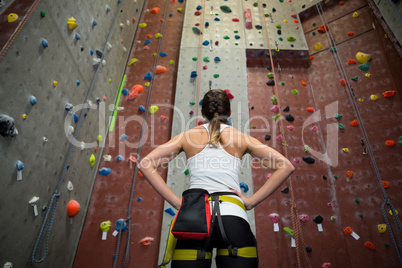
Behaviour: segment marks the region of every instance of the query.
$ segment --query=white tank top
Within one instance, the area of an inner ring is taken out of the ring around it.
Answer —
[[[233,192],[229,189],[233,189],[241,192],[239,181],[239,177],[241,165],[241,160],[225,151],[218,142],[217,147],[207,144],[203,150],[187,160],[190,177],[190,189],[199,188],[207,190],[209,193],[220,192]],[[228,202],[222,202],[220,205],[221,215],[232,215],[241,217],[248,221],[246,212],[235,204]],[[221,123],[220,131],[222,132],[228,125]],[[209,124],[203,124],[202,126],[206,129],[209,135]],[[238,198],[242,203],[242,201],[239,197],[232,195],[231,197]]]

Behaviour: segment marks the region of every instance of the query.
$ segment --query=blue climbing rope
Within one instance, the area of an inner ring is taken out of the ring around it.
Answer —
[[[42,263],[47,259],[48,255],[48,244],[53,223],[58,203],[60,196],[60,189],[64,180],[75,145],[71,144],[68,152],[61,176],[58,183],[57,187],[54,193],[51,198],[48,209],[46,213],[39,233],[29,261],[31,263]],[[120,8],[118,8],[116,12],[116,16],[104,48],[102,58],[101,56],[101,61],[103,60],[108,50],[107,46],[111,39],[120,13]],[[92,81],[90,89],[88,94],[86,98],[86,103],[89,103],[90,98],[94,89],[96,82],[102,66],[100,63]],[[83,123],[85,116],[80,116],[80,118],[75,132],[74,139],[76,140],[78,137],[79,131]],[[42,244],[45,238],[44,249],[44,253],[43,257],[38,259],[36,256],[43,245]],[[82,110],[81,115],[85,114],[88,108],[86,104]],[[70,117],[72,118],[72,114]]]
[[[345,69],[343,67],[330,27],[328,27],[328,31],[326,31],[326,35],[329,41],[330,47],[334,49],[334,53],[336,62],[341,72],[341,76],[346,82],[348,88],[347,92],[358,120],[360,129],[362,132],[367,146],[367,150],[370,156],[375,173],[380,184],[380,188],[382,191],[385,200],[381,207],[382,212],[388,229],[391,235],[391,238],[397,252],[399,260],[402,265],[402,257],[401,252],[402,248],[402,244],[400,236],[400,228],[402,232],[402,225],[396,211],[392,205],[390,199],[389,199],[383,186],[382,179],[374,156],[371,145],[369,141],[367,133],[364,126],[362,118],[360,114],[354,98],[353,88],[351,87],[347,78]],[[397,243],[389,222],[387,216],[385,209],[385,205],[389,206],[392,212],[393,219],[396,226],[396,235],[398,242]],[[316,6],[321,19],[323,25],[327,25],[327,23],[324,12],[320,3],[316,5]]]

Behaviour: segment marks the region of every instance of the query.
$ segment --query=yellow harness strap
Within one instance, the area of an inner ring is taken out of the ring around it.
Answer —
[[[177,242],[177,240],[173,235],[171,231],[172,227],[173,229],[173,224],[175,219],[173,219],[171,223],[171,225],[168,238],[165,252],[164,257],[162,264],[159,265],[159,267],[163,268],[172,260],[175,250]]]
[[[243,203],[239,200],[233,197],[232,197],[225,195],[220,195],[219,198],[220,201],[229,202],[233,203],[237,205],[243,209],[245,212],[246,210],[246,209]],[[213,199],[210,197],[207,199],[210,201]]]
[[[197,250],[193,249],[176,249],[174,252],[173,256],[173,260],[187,260],[192,261],[197,260]],[[205,252],[205,259],[212,259],[212,252]]]
[[[251,258],[257,258],[257,251],[256,247],[244,247],[242,248],[238,248],[237,251],[237,255],[238,257]],[[218,249],[217,254],[217,255],[224,256],[229,256],[229,252],[227,248],[223,248],[225,249]]]

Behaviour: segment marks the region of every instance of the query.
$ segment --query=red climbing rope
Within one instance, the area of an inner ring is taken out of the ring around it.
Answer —
[[[290,176],[288,180],[292,200],[291,205],[291,213],[292,225],[294,230],[294,234],[296,242],[296,251],[297,257],[298,267],[302,267],[301,262],[300,252],[305,246],[304,238],[302,232],[301,224],[297,217],[298,212],[297,209],[297,204],[296,206],[292,182],[292,177]],[[285,157],[288,158],[287,144],[285,134],[283,122],[284,121],[280,120],[281,132],[283,139],[283,145],[285,153]],[[277,96],[277,102],[279,107],[281,107],[280,103],[275,72],[275,68],[272,68],[273,78],[275,83],[274,88],[275,95]],[[272,66],[273,64],[272,51],[270,45],[268,31],[266,28],[266,37],[268,45],[270,60]],[[305,250],[303,251],[309,267],[313,267],[312,266]],[[265,14],[262,0],[260,1],[263,14]],[[266,18],[264,15],[264,25],[267,26]],[[281,109],[279,109],[280,116],[282,117]]]
[[[6,46],[1,53],[0,58],[0,63],[3,58],[13,42],[31,15],[36,8],[40,1],[41,0],[37,0],[33,5],[26,16],[25,17],[21,24],[19,25],[17,29],[13,34],[11,38],[8,42]]]

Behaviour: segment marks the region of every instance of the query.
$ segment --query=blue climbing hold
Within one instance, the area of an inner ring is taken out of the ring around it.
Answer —
[[[128,229],[127,225],[124,219],[119,219],[116,223],[116,231],[120,232],[124,231]]]
[[[152,42],[148,39],[147,38],[144,42],[144,45],[146,45]]]
[[[202,44],[205,46],[208,46],[209,45],[209,41],[205,40]]]
[[[23,162],[19,160],[17,160],[17,165],[16,163],[17,169],[18,170],[20,171],[23,170],[24,166]]]
[[[122,161],[123,159],[121,155],[118,155],[116,159],[118,160],[116,161]]]
[[[125,134],[124,134],[120,137],[124,140],[127,139],[127,135]]]
[[[239,35],[235,35],[235,39],[240,39],[240,36]]]
[[[202,98],[199,102],[199,105],[203,105],[202,104],[203,99]]]
[[[99,23],[96,22],[98,21],[94,19],[93,22],[93,24],[91,25],[95,26]]]
[[[140,104],[139,109],[141,112],[145,112],[145,108],[142,104],[141,106]]]
[[[173,13],[169,13],[169,17],[172,17],[173,15]]]
[[[231,126],[232,126],[232,122],[230,116],[228,119],[228,125]]]
[[[107,4],[106,8],[106,12],[108,13],[112,10],[111,9]]]
[[[209,26],[209,22],[205,22],[205,28],[208,28]]]
[[[147,72],[145,76],[144,75],[144,80],[148,80],[146,79],[150,80],[153,80],[153,77],[151,72]]]
[[[137,198],[137,202],[139,202],[143,200],[141,199],[143,198],[139,197]]]
[[[178,0],[179,3],[183,3],[183,0]]]
[[[241,182],[240,184],[240,188],[243,188],[245,193],[246,192],[250,189],[249,188],[248,186],[245,182]]]
[[[90,50],[90,54],[91,56],[95,53],[94,52],[91,48]]]
[[[75,113],[74,116],[74,123],[77,123],[79,118]]]
[[[202,8],[201,4],[200,6],[199,4],[196,8],[196,10],[201,10]]]
[[[220,57],[215,57],[214,60],[216,62],[220,62],[221,61]]]
[[[160,52],[159,55],[162,57],[167,57],[168,55],[168,54],[164,52]]]
[[[118,0],[118,4],[120,4],[122,1],[123,0]]]
[[[217,17],[216,16],[214,20],[216,21],[220,21],[221,20]]]
[[[35,105],[37,102],[37,100],[35,96],[30,96],[30,101],[31,105]]]
[[[130,91],[126,88],[125,88],[122,90],[122,94],[126,96],[129,92]]]
[[[76,40],[81,40],[81,37],[79,33],[76,33],[75,36]]]
[[[191,74],[191,78],[193,78],[197,77],[197,72],[196,71],[192,71]]]
[[[137,7],[136,10],[137,13],[139,11]]]
[[[45,48],[47,48],[49,45],[47,40],[43,38],[42,41],[42,46]]]
[[[105,176],[110,174],[111,173],[111,169],[109,168],[103,168],[99,170],[99,174],[102,175],[104,175]]]
[[[172,216],[175,216],[176,214],[173,210],[172,208],[168,208],[164,210],[165,212]]]
[[[81,85],[80,84],[80,80],[77,80],[76,83],[77,86]]]

